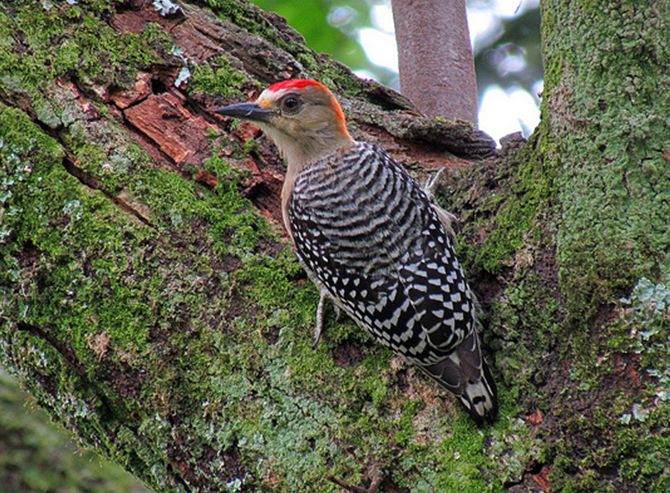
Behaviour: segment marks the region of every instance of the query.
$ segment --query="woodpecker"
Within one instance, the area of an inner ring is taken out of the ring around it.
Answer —
[[[219,114],[253,121],[273,140],[286,161],[287,170],[281,194],[283,220],[300,262],[321,293],[317,310],[316,341],[322,332],[324,303],[329,299],[382,344],[402,356],[456,395],[477,424],[494,421],[498,408],[495,384],[481,352],[477,328],[477,304],[451,244],[449,216],[414,179],[381,148],[369,143],[355,141],[349,134],[342,109],[333,93],[321,83],[313,80],[292,79],[272,84],[253,102],[229,105],[215,110]]]

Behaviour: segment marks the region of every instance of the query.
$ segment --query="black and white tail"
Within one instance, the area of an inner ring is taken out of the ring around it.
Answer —
[[[480,425],[486,422],[492,423],[496,418],[498,411],[497,393],[495,383],[485,361],[482,356],[476,329],[472,330],[460,345],[445,359],[435,364],[423,367],[426,372],[448,390],[457,396],[476,423]]]

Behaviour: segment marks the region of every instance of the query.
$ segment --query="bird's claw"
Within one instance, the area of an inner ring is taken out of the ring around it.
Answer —
[[[320,298],[317,309],[315,330],[314,347],[318,346],[323,329],[325,304],[328,297],[326,290],[320,290]]]
[[[446,169],[445,167],[442,167],[434,174],[426,179],[423,188],[424,192],[431,198],[432,198],[435,190],[440,181],[441,178]]]

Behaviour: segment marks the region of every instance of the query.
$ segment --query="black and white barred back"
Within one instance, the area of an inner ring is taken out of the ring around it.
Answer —
[[[298,176],[289,203],[289,222],[299,258],[316,284],[326,289],[339,306],[383,344],[419,367],[456,395],[477,422],[494,419],[497,409],[494,382],[481,355],[476,327],[475,300],[456,257],[446,230],[427,195],[399,165],[379,147],[366,143],[355,143],[347,153],[338,152],[305,168]]]

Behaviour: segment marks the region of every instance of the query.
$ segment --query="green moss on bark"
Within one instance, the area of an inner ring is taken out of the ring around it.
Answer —
[[[414,398],[406,411],[407,397],[393,382],[407,371],[390,367],[391,354],[377,347],[349,321],[329,322],[327,336],[318,349],[312,346],[312,328],[318,295],[312,285],[295,283],[303,275],[291,252],[284,246],[278,254],[265,253],[262,244],[276,240],[267,223],[239,193],[233,173],[227,181],[225,162],[215,156],[206,166],[219,172],[221,183],[213,192],[176,174],[147,166],[147,159],[138,149],[132,166],[108,187],[93,191],[67,172],[63,163],[87,138],[55,140],[47,135],[22,111],[4,107],[0,115],[0,137],[5,144],[3,194],[5,207],[2,294],[2,357],[31,387],[39,402],[91,444],[159,490],[183,490],[182,484],[208,484],[210,488],[291,491],[305,490],[338,491],[326,478],[329,474],[363,483],[370,462],[379,462],[382,472],[400,484],[425,488],[459,484],[462,491],[480,492],[484,486],[500,492],[502,485],[492,472],[482,475],[489,462],[481,436],[461,411],[443,404],[444,391],[425,402]],[[150,211],[150,226],[116,206],[105,194],[120,187]],[[436,387],[411,372],[403,377],[415,391],[433,396]],[[97,176],[104,171],[109,154],[95,154],[80,166]],[[498,428],[503,434],[511,422],[503,418]],[[475,439],[461,448],[464,437]],[[337,363],[340,353],[352,354]]]
[[[658,493],[666,490],[670,480],[668,473],[670,446],[665,430],[670,416],[670,369],[667,364],[670,347],[667,340],[669,291],[664,283],[655,284],[645,279],[638,283],[630,297],[619,301],[616,307],[617,318],[606,325],[595,335],[597,350],[585,344],[588,356],[576,363],[573,369],[573,378],[579,385],[565,389],[562,396],[564,411],[557,413],[564,429],[561,439],[555,443],[553,452],[556,456],[553,477],[559,491],[599,492],[624,491],[631,488]],[[582,409],[578,414],[570,410],[576,407]],[[576,457],[574,450],[582,451]]]
[[[83,2],[81,6],[55,3],[49,8],[9,1],[5,4],[0,12],[0,30],[11,35],[3,39],[15,41],[0,45],[0,71],[3,75],[3,90],[24,95],[48,105],[41,94],[51,80],[61,77],[73,77],[87,84],[127,86],[133,83],[137,67],[146,67],[157,59],[153,47],[145,42],[154,38],[143,39],[140,35],[129,33],[121,35],[102,19],[113,11],[112,2]]]
[[[561,207],[561,217],[557,252],[563,288],[571,315],[577,318],[593,316],[600,303],[605,302],[628,289],[638,278],[669,269],[666,256],[670,242],[666,219],[670,213],[667,143],[670,139],[670,128],[667,124],[667,109],[670,102],[670,41],[663,34],[670,26],[670,5],[626,1],[601,4],[578,2],[569,6],[551,1],[545,8],[545,64],[548,74],[545,84],[547,118],[556,152],[546,156],[561,168],[561,177],[557,185]],[[556,26],[570,26],[560,30]]]
[[[469,271],[484,282],[486,303],[493,293],[489,343],[496,353],[496,367],[514,395],[528,409],[538,408],[555,419],[536,430],[545,444],[535,456],[551,464],[552,492],[664,491],[667,486],[667,393],[667,346],[657,338],[667,332],[664,284],[654,284],[670,273],[668,231],[670,176],[667,171],[670,132],[666,117],[669,91],[667,31],[670,11],[666,6],[636,3],[551,2],[543,6],[544,51],[546,73],[542,123],[526,145],[503,148],[503,163],[476,167],[454,181],[448,195],[454,209],[462,212],[463,234],[458,245]],[[630,299],[625,294],[638,283]],[[491,274],[502,274],[492,283]]]
[[[225,56],[220,56],[213,60],[196,66],[189,84],[189,91],[196,92],[202,92],[211,95],[220,95],[226,97],[236,96],[242,99],[243,95],[240,89],[244,84],[250,82],[247,76],[239,71],[232,68],[230,63]]]
[[[544,115],[553,152],[542,155],[559,170],[556,185],[560,213],[556,249],[565,319],[562,332],[570,342],[566,357],[570,364],[570,382],[556,400],[562,424],[561,438],[557,443],[553,477],[558,491],[625,491],[631,488],[660,492],[667,487],[667,477],[649,473],[667,469],[667,460],[661,468],[655,459],[666,452],[667,404],[649,392],[658,382],[643,375],[645,363],[628,347],[629,335],[621,329],[650,330],[639,320],[631,321],[619,299],[644,276],[654,279],[667,276],[670,241],[666,219],[670,213],[667,147],[670,135],[667,119],[670,83],[668,76],[670,44],[662,33],[670,27],[670,9],[667,5],[633,2],[581,2],[544,4],[544,48],[546,69]],[[650,453],[650,469],[640,466],[643,453]],[[614,354],[607,346],[622,349]]]

